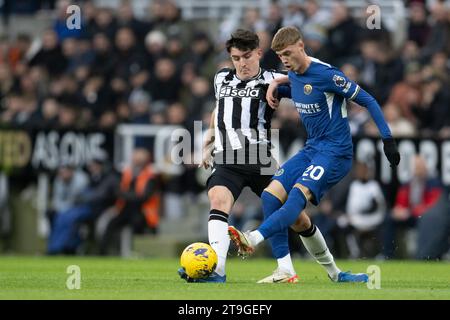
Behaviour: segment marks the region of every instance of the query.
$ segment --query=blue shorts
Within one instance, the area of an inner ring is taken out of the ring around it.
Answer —
[[[333,186],[346,176],[351,169],[352,165],[352,157],[339,157],[332,153],[325,150],[316,150],[306,147],[299,152],[285,163],[275,174],[272,179],[280,182],[288,194],[295,184],[298,183],[308,188],[314,196],[311,202],[315,205],[319,203],[324,194]]]

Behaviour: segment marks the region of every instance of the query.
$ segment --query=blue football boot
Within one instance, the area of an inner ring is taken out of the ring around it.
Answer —
[[[215,272],[206,278],[197,279],[193,279],[188,276],[183,268],[179,268],[178,271],[179,276],[186,281],[190,283],[225,283],[226,281],[226,275],[222,276],[221,276]]]
[[[358,282],[367,283],[369,278],[367,274],[363,273],[352,274],[351,272],[340,272],[338,275],[337,283],[338,282]]]
[[[215,272],[214,271],[211,275],[205,278],[195,279],[195,282],[202,283],[225,283],[226,281],[226,276],[227,275],[221,276]]]

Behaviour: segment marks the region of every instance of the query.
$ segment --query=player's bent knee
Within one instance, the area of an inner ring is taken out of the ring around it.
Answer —
[[[288,196],[286,191],[283,186],[279,181],[273,180],[264,190],[264,191],[269,193],[280,200],[282,202],[280,203],[284,203],[286,201],[287,197]]]
[[[311,201],[313,197],[313,195],[309,188],[299,183],[296,183],[294,186],[294,187],[299,189],[303,194],[308,201]]]
[[[208,195],[210,201],[210,205],[211,209],[214,209],[222,211],[222,212],[229,213],[234,202],[233,196],[231,192],[225,187],[219,186],[221,187],[213,187],[213,188],[209,190]]]

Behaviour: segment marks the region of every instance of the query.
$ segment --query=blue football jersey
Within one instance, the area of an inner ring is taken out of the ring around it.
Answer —
[[[292,99],[300,115],[302,121],[307,131],[308,137],[306,145],[318,149],[326,150],[334,154],[344,156],[351,156],[353,152],[352,141],[349,125],[347,118],[347,100],[351,100],[356,97],[360,89],[359,85],[349,80],[341,71],[334,67],[315,58],[310,57],[312,61],[307,70],[302,75],[292,71],[287,72],[290,82]]]

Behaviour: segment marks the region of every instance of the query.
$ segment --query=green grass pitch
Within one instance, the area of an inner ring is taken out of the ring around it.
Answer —
[[[178,278],[176,271],[179,264],[178,259],[134,259],[75,257],[4,257],[0,258],[0,299],[140,299],[197,300],[222,299],[226,300],[241,299],[270,300],[341,299],[450,299],[450,264],[446,262],[386,262],[362,260],[358,261],[337,261],[341,269],[364,273],[369,265],[378,265],[381,271],[381,289],[368,289],[364,283],[332,283],[327,277],[324,270],[315,262],[296,259],[294,263],[300,279],[299,284],[256,284],[257,280],[271,273],[276,266],[274,260],[266,259],[249,259],[244,261],[237,258],[229,259],[227,266],[227,284],[189,284]],[[66,273],[69,265],[76,265],[80,267],[81,281],[80,289],[69,290],[65,285],[71,274]]]

